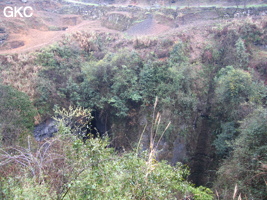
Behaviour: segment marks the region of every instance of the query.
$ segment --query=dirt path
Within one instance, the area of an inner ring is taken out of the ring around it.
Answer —
[[[16,48],[5,50],[0,50],[0,54],[5,54],[24,53],[29,51],[33,51],[46,46],[60,40],[65,35],[71,34],[80,31],[96,32],[117,33],[121,33],[121,32],[114,30],[109,29],[101,26],[101,21],[82,21],[81,23],[75,26],[68,27],[65,31],[42,31],[35,29],[29,29],[26,34],[10,34],[9,37],[8,42],[16,41],[20,41],[24,42],[24,45]],[[127,31],[128,35],[132,36],[153,35],[157,35],[170,29],[170,27],[158,24],[152,18],[148,18],[143,22],[132,27]]]

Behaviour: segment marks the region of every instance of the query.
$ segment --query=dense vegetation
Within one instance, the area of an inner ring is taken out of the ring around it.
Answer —
[[[113,148],[107,148],[109,142],[107,137],[101,138],[89,139],[84,142],[72,134],[73,130],[70,126],[66,126],[66,121],[80,117],[86,116],[90,111],[79,108],[73,109],[71,106],[69,110],[55,110],[55,113],[60,114],[60,118],[57,119],[59,128],[58,134],[51,139],[38,144],[29,137],[27,147],[24,148],[20,147],[12,146],[1,149],[1,175],[1,198],[4,199],[163,199],[186,198],[192,196],[196,199],[212,199],[211,191],[203,187],[196,188],[186,181],[189,172],[187,168],[178,163],[176,166],[171,166],[164,162],[159,162],[155,160],[154,149],[149,152],[142,152],[137,147],[136,152],[123,153],[121,156],[115,152]]]
[[[2,83],[0,87],[0,129],[2,138],[0,155],[1,173],[1,198],[6,199],[173,199],[189,198],[205,200],[214,198],[223,199],[241,198],[262,200],[267,198],[266,169],[267,160],[266,149],[267,119],[266,100],[267,96],[266,83],[266,53],[261,48],[267,44],[266,35],[266,21],[256,24],[247,21],[243,23],[235,22],[209,29],[211,39],[202,49],[197,58],[192,58],[193,39],[183,34],[162,38],[144,38],[132,39],[122,38],[119,42],[117,35],[107,34],[100,35],[81,33],[67,37],[62,41],[32,54],[21,57],[17,55],[1,56],[1,65]],[[32,132],[33,122],[55,115],[59,124],[59,131],[56,136],[39,143],[35,142],[24,134]],[[87,133],[78,134],[82,127],[91,121],[91,111],[99,113],[99,118],[107,120],[111,130],[101,138],[93,138]],[[187,153],[181,161],[186,165],[172,161],[168,154],[160,154],[164,149],[155,144],[165,142],[171,152],[177,137],[184,141]],[[14,84],[14,67],[21,66],[17,72],[21,77],[25,76],[32,87],[29,91],[22,86]],[[187,178],[190,172],[186,166],[191,167],[191,178],[198,187],[191,186]],[[150,138],[147,145],[143,140],[146,136]],[[211,191],[203,186],[210,186],[214,192],[213,197]],[[59,107],[72,109],[62,111]],[[168,49],[160,54],[156,51]],[[80,120],[86,115],[86,122]],[[217,169],[217,174],[209,173]],[[139,119],[144,119],[142,124]]]

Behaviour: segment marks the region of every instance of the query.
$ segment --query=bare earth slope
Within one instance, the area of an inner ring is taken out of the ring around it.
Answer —
[[[145,35],[156,35],[166,31],[170,29],[170,27],[159,24],[154,20],[152,16],[149,16],[148,18],[141,22],[129,28],[126,32],[127,34],[132,36]]]
[[[0,2],[0,54],[7,54],[22,53],[39,49],[60,40],[64,35],[72,34],[78,31],[113,33],[119,33],[121,32],[103,27],[100,19],[96,20],[86,20],[80,15],[75,15],[59,14],[54,11],[64,6],[61,4],[49,1],[38,2],[30,1],[24,5],[21,1],[10,0],[9,4],[5,2]],[[164,33],[171,28],[169,27],[158,23],[150,16],[142,22],[130,27],[126,32],[122,33],[131,36],[156,35]],[[33,9],[33,16],[29,18],[15,17],[8,18],[4,15],[3,11],[6,6],[15,7],[13,6],[20,7],[31,6]],[[124,5],[114,5],[117,7],[126,6]],[[129,15],[129,13],[125,11],[125,16]],[[76,6],[81,4],[75,4]]]
[[[61,39],[63,35],[68,34],[74,33],[78,31],[95,32],[118,33],[120,32],[118,31],[106,28],[102,26],[100,20],[89,21],[91,20],[83,20],[79,21],[77,25],[69,25],[68,23],[64,23],[64,19],[73,18],[79,18],[79,16],[67,15],[62,16],[53,16],[53,22],[44,22],[43,27],[33,28],[19,30],[14,33],[10,33],[6,42],[8,45],[8,49],[5,45],[4,48],[0,46],[0,54],[6,54],[19,53],[36,50],[47,45],[55,42]],[[149,35],[157,35],[162,33],[170,29],[170,27],[163,25],[159,24],[151,17],[142,22],[131,27],[125,32],[130,36]],[[49,28],[57,27],[61,27],[65,30],[49,30]],[[42,15],[37,15],[36,18],[43,19],[45,14],[43,12]],[[60,17],[62,19],[56,19]]]
[[[69,27],[65,30],[57,31],[43,31],[35,29],[30,29],[26,32],[28,33],[14,34],[10,34],[9,37],[8,42],[17,41],[23,41],[25,45],[16,48],[5,50],[0,50],[0,53],[3,54],[19,53],[28,51],[32,51],[45,46],[53,43],[61,39],[62,39],[62,35],[75,33],[77,31],[90,31],[111,32],[118,32],[116,31],[107,29],[100,26],[100,22],[98,21],[84,21],[79,24],[75,26]]]

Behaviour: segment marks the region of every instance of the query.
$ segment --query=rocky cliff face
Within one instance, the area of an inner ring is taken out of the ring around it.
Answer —
[[[35,127],[33,132],[34,136],[37,141],[41,141],[45,139],[45,138],[52,137],[58,130],[58,126],[57,128],[56,121],[54,119],[50,118],[48,119],[36,126]]]

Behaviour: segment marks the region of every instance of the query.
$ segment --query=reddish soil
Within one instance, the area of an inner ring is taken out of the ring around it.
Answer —
[[[61,39],[63,35],[67,34],[71,34],[80,31],[106,32],[113,33],[121,33],[118,31],[112,30],[101,26],[100,21],[84,21],[74,26],[70,26],[66,25],[61,22],[64,28],[68,27],[66,30],[54,31],[46,31],[35,29],[28,29],[26,33],[11,33],[7,41],[6,41],[11,49],[5,50],[0,50],[0,54],[6,54],[19,53],[36,50],[37,49],[53,43]],[[149,27],[144,26],[140,28],[140,27],[131,35],[135,36],[140,35],[157,35],[170,29],[170,27],[158,24],[153,20]],[[64,16],[65,22],[68,17],[70,18],[74,16]]]
[[[29,51],[35,50],[37,49],[53,43],[61,39],[63,35],[67,34],[71,34],[77,31],[89,31],[110,32],[118,32],[113,30],[112,30],[102,27],[101,26],[99,21],[84,21],[79,24],[74,26],[69,26],[66,30],[56,31],[43,31],[35,29],[30,29],[26,32],[28,33],[14,34],[15,33],[10,34],[7,42],[12,44],[13,43],[17,41],[25,42],[23,46],[18,46],[8,50],[0,50],[0,53],[3,54],[19,53]]]
[[[64,15],[56,14],[52,12],[39,11],[33,14],[35,15],[27,21],[23,21],[22,19],[2,19],[6,20],[6,24],[13,24],[9,30],[9,37],[5,42],[5,46],[0,47],[0,54],[6,54],[21,53],[36,50],[43,47],[53,43],[61,39],[64,35],[68,34],[72,34],[78,31],[94,32],[117,33],[121,33],[121,32],[109,29],[101,26],[100,20],[91,21],[87,20],[83,20],[81,16],[75,15]],[[142,22],[131,27],[125,32],[130,36],[156,36],[162,34],[177,32],[185,32],[187,29],[192,28],[190,25],[183,25],[178,28],[174,29],[166,25],[160,24],[153,18],[151,17]],[[193,24],[193,26],[202,26],[200,22],[197,22],[197,24]],[[198,41],[202,41],[204,38],[194,38]],[[196,45],[196,49],[199,49],[198,45]],[[119,12],[125,14],[125,12]]]

